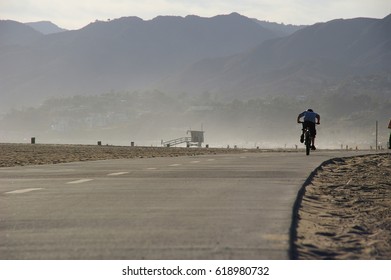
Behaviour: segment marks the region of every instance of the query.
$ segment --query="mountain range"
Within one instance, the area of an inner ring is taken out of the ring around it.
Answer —
[[[55,24],[49,21],[40,21],[38,22],[34,22],[24,23],[27,25],[31,27],[41,33],[46,35],[49,34],[57,33],[65,31],[67,31],[68,30],[59,27]]]
[[[34,30],[34,24],[24,24],[9,20],[0,22],[0,92],[2,100],[0,109],[4,110],[14,107],[36,105],[51,97],[97,94],[113,91],[155,88],[175,94],[185,93],[193,95],[208,93],[220,99],[252,98],[273,95],[312,95],[324,85],[336,82],[353,75],[385,74],[391,71],[391,15],[382,19],[360,18],[345,20],[339,19],[308,26],[287,26],[263,22],[233,13],[209,18],[194,16],[181,17],[160,16],[150,20],[143,20],[137,17],[126,17],[108,21],[97,21],[77,30],[65,31],[57,27],[54,32]]]
[[[206,91],[233,98],[252,98],[267,95],[307,95],[314,94],[327,83],[336,83],[349,76],[391,73],[391,21],[391,15],[381,20],[365,18],[345,20],[339,19],[306,27],[288,36],[267,41],[257,47],[242,53],[227,57],[205,59],[194,64],[171,80],[167,82],[167,88],[172,90],[202,92]]]
[[[167,77],[204,58],[230,55],[241,52],[258,45],[268,39],[275,38],[277,34],[250,19],[234,13],[210,18],[203,18],[196,16],[179,17],[161,16],[148,21],[135,17],[126,17],[106,22],[96,21],[79,30],[43,35],[30,27],[20,23],[9,21],[0,21],[0,75],[3,100],[17,106],[21,100],[31,103],[52,96],[69,96],[79,94],[103,93],[111,90],[134,89],[148,87]]]
[[[50,23],[26,24],[13,21],[0,21],[0,142],[22,142],[32,136],[46,142],[57,143],[93,143],[99,140],[127,145],[130,139],[148,145],[158,145],[161,139],[170,139],[182,136],[189,128],[203,126],[207,132],[207,140],[210,144],[223,146],[238,144],[246,146],[293,147],[298,144],[299,128],[295,121],[298,113],[307,108],[313,108],[323,116],[317,143],[323,147],[339,147],[343,144],[370,148],[374,143],[374,124],[379,121],[379,142],[387,142],[391,91],[391,15],[381,19],[362,18],[338,19],[309,26],[292,26],[260,21],[234,13],[208,18],[193,16],[182,17],[162,16],[147,21],[133,16],[107,21],[96,21],[78,30],[66,31]]]

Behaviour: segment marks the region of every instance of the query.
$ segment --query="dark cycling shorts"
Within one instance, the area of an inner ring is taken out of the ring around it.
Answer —
[[[305,121],[303,124],[303,130],[308,127],[310,131],[311,135],[311,136],[315,138],[316,136],[316,132],[315,123],[309,121]]]

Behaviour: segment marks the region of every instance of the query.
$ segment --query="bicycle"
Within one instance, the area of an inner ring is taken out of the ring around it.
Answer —
[[[312,139],[309,127],[307,127],[303,129],[304,140],[304,144],[306,148],[306,155],[308,156],[310,153],[311,149],[311,145]],[[305,122],[298,122],[302,124]]]

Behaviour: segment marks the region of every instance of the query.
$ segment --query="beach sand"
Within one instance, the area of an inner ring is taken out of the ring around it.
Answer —
[[[379,154],[331,160],[315,170],[299,194],[294,211],[291,232],[291,258],[299,259],[391,259],[391,154]],[[237,153],[245,151],[240,149],[137,147],[101,146],[83,145],[15,144],[0,144],[0,167],[64,163],[68,162],[94,160],[163,157],[190,156],[223,153]]]
[[[0,144],[0,167],[6,167],[32,165],[53,164],[80,161],[115,159],[149,158],[158,157],[169,157],[186,156],[203,155],[221,153],[234,153],[243,152],[243,150],[237,149],[194,148],[160,147],[142,147],[120,146],[76,145],[35,144]]]
[[[308,185],[304,186],[304,193],[298,206],[296,225],[292,249],[292,258],[296,259],[377,260],[375,259],[391,260],[391,154],[379,154],[331,160],[316,170]]]

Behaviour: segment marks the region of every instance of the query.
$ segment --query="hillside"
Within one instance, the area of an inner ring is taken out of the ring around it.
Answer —
[[[320,91],[326,85],[337,82],[349,76],[387,73],[391,71],[391,26],[391,15],[383,19],[358,18],[346,20],[339,19],[302,28],[262,22],[233,13],[209,18],[194,16],[181,17],[161,16],[146,21],[136,17],[127,17],[105,22],[97,21],[77,30],[44,35],[23,24],[7,21],[0,21],[1,54],[0,59],[0,78],[2,100],[0,111],[9,108],[41,104],[48,97],[96,94],[114,91],[157,88],[175,94],[184,93],[198,95],[207,92],[219,99],[233,100],[275,95],[310,95]],[[282,36],[283,32],[291,35]]]
[[[31,27],[37,31],[45,35],[50,34],[62,32],[67,30],[64,29],[59,27],[55,24],[49,21],[41,21],[37,22],[33,22],[25,23],[27,25]]]
[[[33,29],[33,28],[12,20],[0,20],[0,43],[1,59],[5,55],[7,55],[7,52],[11,52],[10,48],[18,46],[25,46],[30,44],[36,42],[43,37],[41,33]],[[5,66],[1,66],[2,68]]]
[[[374,147],[374,122],[380,122],[380,140],[385,145],[389,137],[387,129],[391,96],[391,15],[381,19],[358,18],[345,20],[338,19],[301,28],[289,35],[281,37],[284,27],[271,31],[252,19],[234,13],[210,18],[194,16],[180,17],[165,16],[146,21],[136,17],[127,17],[105,22],[97,21],[77,30],[45,35],[24,24],[11,21],[0,21],[0,141],[20,142],[35,136],[47,142],[94,143],[98,140],[124,144],[132,140],[146,144],[159,144],[161,139],[166,140],[182,136],[188,129],[204,127],[211,145],[284,146],[294,147],[298,141],[295,119],[300,112],[312,106],[322,117],[319,144],[325,147],[356,146]]]
[[[387,34],[391,34],[391,15],[381,20],[362,18],[347,20],[335,20],[306,27],[289,36],[267,41],[250,51],[229,57],[205,59],[191,66],[185,71],[174,77],[170,77],[161,87],[167,90],[186,91],[194,94],[207,91],[222,98],[249,98],[268,95],[310,95],[319,91],[327,84],[334,83],[353,75],[365,75],[391,72],[391,37]]]
[[[284,37],[285,36],[290,35],[295,32],[307,26],[303,25],[297,25],[287,24],[287,25],[282,23],[280,24],[273,22],[265,21],[256,19],[252,19],[256,22],[265,28],[273,31],[277,33],[280,37]]]
[[[123,92],[113,92],[101,95],[50,99],[46,101],[39,107],[14,110],[0,119],[0,142],[27,142],[33,135],[42,143],[76,143],[95,144],[100,140],[104,143],[126,145],[133,141],[139,145],[160,145],[160,139],[167,140],[186,136],[186,130],[204,128],[206,142],[212,146],[224,147],[237,145],[241,147],[259,147],[267,148],[284,147],[293,148],[297,145],[301,147],[299,140],[300,126],[296,122],[297,115],[307,108],[312,108],[321,115],[321,124],[318,128],[318,143],[320,148],[358,147],[368,149],[375,146],[375,123],[379,120],[379,142],[384,148],[389,136],[388,126],[391,103],[391,74],[382,76],[376,75],[365,78],[356,76],[326,87],[315,96],[309,97],[273,97],[255,98],[248,101],[238,100],[226,102],[216,100],[211,94],[205,93],[200,96],[194,96],[183,94],[175,97],[171,94],[157,91]]]
[[[0,57],[0,83],[2,87],[2,108],[34,104],[38,104],[48,97],[55,96],[71,96],[77,94],[91,94],[102,93],[112,90],[121,90],[143,88],[152,86],[165,77],[181,71],[186,66],[204,58],[230,55],[250,49],[269,39],[277,37],[274,32],[264,28],[249,18],[235,13],[208,18],[194,16],[180,17],[162,16],[146,21],[136,17],[126,17],[106,22],[97,21],[79,30],[64,32],[43,36],[37,41],[29,40],[20,44],[18,48],[4,48]],[[3,40],[3,45],[10,45],[13,41]],[[27,26],[19,24],[20,28]]]

